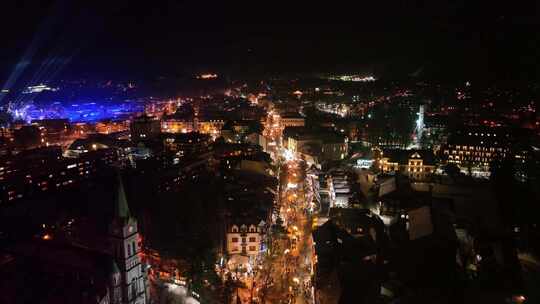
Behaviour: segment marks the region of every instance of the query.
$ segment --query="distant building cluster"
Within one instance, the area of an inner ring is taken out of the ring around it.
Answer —
[[[519,286],[517,245],[532,249],[538,228],[527,222],[528,214],[506,212],[517,200],[530,208],[539,167],[539,121],[534,102],[519,93],[507,94],[493,87],[473,94],[471,82],[460,85],[391,81],[358,74],[299,78],[278,77],[261,80],[233,80],[211,73],[189,77],[197,92],[182,97],[151,99],[136,105],[143,109],[114,119],[80,120],[44,117],[30,121],[11,121],[0,129],[0,207],[7,215],[0,223],[0,273],[10,280],[0,283],[0,302],[15,296],[29,303],[166,303],[171,297],[211,303],[236,303],[289,302],[302,296],[305,303],[376,303],[437,301],[463,302],[454,287],[467,282],[475,295],[478,281],[489,287],[495,277],[509,287]],[[100,85],[126,98],[137,89],[134,83],[115,87],[111,82]],[[29,94],[60,94],[63,89],[35,86]],[[521,101],[506,104],[500,101],[510,95]],[[279,276],[266,273],[277,269]],[[506,187],[514,191],[505,197]],[[38,292],[25,294],[30,287]]]

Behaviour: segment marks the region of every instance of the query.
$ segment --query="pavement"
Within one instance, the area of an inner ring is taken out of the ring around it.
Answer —
[[[294,188],[290,188],[279,195],[282,195],[281,216],[286,224],[286,229],[289,231],[288,238],[284,243],[283,251],[274,264],[275,272],[275,280],[280,280],[281,301],[285,303],[313,303],[313,298],[311,293],[312,247],[311,220],[306,212],[313,194],[310,187],[306,187],[305,172],[301,172],[302,168],[298,160],[291,160],[285,164],[288,168],[286,182],[298,185]],[[281,189],[287,189],[287,185],[282,185]],[[293,239],[297,240],[295,243]]]
[[[312,247],[313,243],[311,231],[311,219],[307,212],[313,197],[312,186],[306,178],[306,172],[302,172],[306,166],[301,166],[299,159],[289,159],[284,162],[279,172],[287,176],[279,179],[281,183],[279,189],[277,207],[286,229],[289,232],[285,238],[269,240],[273,243],[272,250],[272,256],[266,256],[261,268],[249,279],[245,280],[246,287],[238,290],[233,297],[233,303],[237,304],[236,293],[240,297],[241,303],[249,304],[254,303],[281,303],[310,304],[314,303],[313,295],[311,291],[312,263]],[[276,147],[276,155],[281,152],[279,147],[281,132],[280,124],[275,122],[270,119],[266,133],[271,134]],[[253,301],[251,301],[252,281],[256,283],[253,289]],[[294,245],[293,238],[297,239]]]
[[[242,281],[246,286],[237,290],[233,296],[232,303],[236,304],[238,301],[245,304],[258,303],[280,303],[313,304],[313,296],[311,290],[312,250],[311,219],[305,210],[309,207],[308,203],[313,196],[310,186],[305,187],[305,174],[300,172],[301,168],[297,160],[290,160],[283,165],[292,168],[280,171],[289,174],[280,187],[279,200],[280,217],[284,220],[288,234],[282,239],[273,239],[272,256],[266,256],[259,270]],[[297,184],[294,188],[287,187],[288,183]]]
[[[187,291],[186,287],[170,283],[166,283],[164,284],[166,288],[163,289],[163,292],[168,292],[176,297],[177,297],[179,303],[192,304],[201,304],[196,299],[192,297],[187,295]],[[167,297],[161,297],[162,301],[163,304],[164,304],[167,299]]]

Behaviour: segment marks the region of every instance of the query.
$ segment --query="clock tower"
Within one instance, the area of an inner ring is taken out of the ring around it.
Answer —
[[[112,287],[113,292],[111,299],[111,304],[146,304],[148,294],[146,273],[141,263],[139,237],[137,225],[137,220],[130,214],[122,179],[120,174],[118,174],[118,182],[115,200],[115,209],[114,216],[109,228],[111,251],[119,268],[119,283]]]

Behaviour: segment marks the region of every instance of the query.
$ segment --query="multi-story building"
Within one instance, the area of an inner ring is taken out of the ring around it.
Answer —
[[[129,130],[129,125],[128,121],[114,121],[110,120],[112,121],[105,121],[97,122],[95,125],[95,130],[97,133],[108,134]]]
[[[66,138],[70,134],[71,128],[70,124],[68,119],[46,119],[42,120],[35,120],[31,123],[40,127],[42,131],[43,137],[45,142],[51,144],[56,143]]]
[[[280,120],[282,127],[304,127],[305,125],[305,118],[299,114],[297,113],[285,113],[281,115]]]
[[[255,256],[259,254],[262,248],[262,242],[263,228],[260,221],[254,220],[246,220],[242,221],[238,220],[229,225],[227,233],[227,251],[229,255],[237,254],[250,255]]]
[[[225,123],[226,122],[222,119],[212,118],[199,118],[195,121],[196,123],[196,130],[200,133],[207,134],[211,135],[215,137],[220,135],[220,132]]]
[[[187,118],[179,118],[172,117],[166,118],[161,122],[161,128],[163,132],[172,133],[181,133],[198,132],[203,134],[207,134],[215,136],[219,136],[220,132],[222,128],[225,123],[223,119],[202,119],[197,117]]]
[[[321,159],[326,160],[340,160],[345,158],[348,154],[348,141],[347,137],[336,134],[329,134],[323,138],[321,150]]]
[[[484,176],[489,175],[490,163],[497,160],[501,160],[509,156],[518,155],[523,154],[522,148],[526,142],[530,141],[527,130],[523,129],[512,129],[500,127],[495,128],[474,126],[463,128],[455,131],[449,136],[448,141],[441,149],[441,158],[448,163],[453,163],[459,166],[462,170],[467,171],[474,175],[480,175]]]
[[[165,118],[161,123],[161,129],[163,132],[170,133],[187,133],[195,131],[195,128],[193,120],[188,119],[172,118]]]
[[[396,172],[400,172],[414,180],[425,180],[434,173],[436,168],[435,157],[432,150],[385,150],[378,153],[376,161],[379,165],[380,170],[385,173]]]
[[[134,142],[138,142],[142,140],[150,139],[155,138],[160,134],[161,128],[160,121],[154,117],[143,115],[141,116],[137,117],[131,122],[130,131],[131,129],[131,140]]]
[[[208,152],[210,143],[210,136],[208,135],[195,132],[189,133],[181,133],[179,134],[165,133],[162,135],[163,139],[163,143],[167,150],[171,151],[176,152],[178,156],[184,156],[194,154],[200,154]]]
[[[324,130],[319,131],[311,130],[301,127],[297,127],[295,128],[286,128],[284,132],[286,139],[287,137],[286,145],[287,149],[294,153],[307,154],[315,157],[322,161],[332,161],[344,159],[348,154],[348,137],[330,131]]]
[[[19,128],[13,129],[13,137],[15,146],[20,150],[37,148],[38,147],[45,144],[45,140],[44,135],[38,126],[32,125],[24,125]]]
[[[73,158],[63,158],[61,148],[57,146],[52,146],[23,151],[14,156],[4,158],[0,160],[0,205],[9,202],[46,192],[53,191],[58,191],[67,187],[71,187],[86,179],[94,177],[99,172],[101,168],[110,166],[118,161],[119,154],[115,149],[103,148],[97,149],[92,149],[79,154]]]

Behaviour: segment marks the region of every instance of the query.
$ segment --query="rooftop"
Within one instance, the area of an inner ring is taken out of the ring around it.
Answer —
[[[304,127],[286,127],[284,130],[284,137],[291,137],[296,139],[305,141],[312,140],[319,140],[326,144],[333,143],[341,143],[346,141],[346,136],[341,134],[337,133],[330,129],[312,129]]]
[[[402,164],[408,164],[409,159],[413,159],[417,158],[423,160],[423,165],[434,165],[436,164],[435,160],[435,156],[432,150],[411,150],[395,149],[390,150],[383,150],[383,157],[389,158],[389,162],[397,163]]]
[[[165,139],[173,139],[175,143],[192,143],[207,142],[211,139],[209,135],[196,132],[190,132],[188,133],[162,133],[162,137]]]

